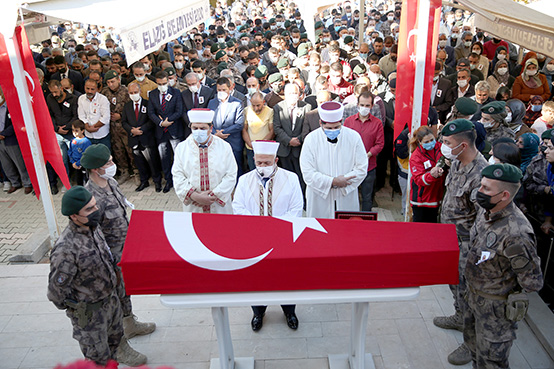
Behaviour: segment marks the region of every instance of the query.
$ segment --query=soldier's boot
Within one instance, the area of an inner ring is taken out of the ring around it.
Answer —
[[[448,355],[448,362],[453,365],[464,365],[472,361],[472,357],[471,352],[465,343],[462,343],[458,348]]]
[[[117,350],[116,355],[116,361],[121,364],[123,364],[132,367],[137,367],[146,364],[147,358],[145,355],[140,353],[132,348],[125,337],[122,337],[121,342]]]
[[[448,316],[443,316],[435,317],[433,320],[434,325],[441,328],[446,329],[454,329],[463,332],[463,319],[462,315],[458,310],[454,315]]]
[[[123,318],[124,336],[129,339],[138,335],[144,335],[152,333],[156,328],[156,323],[149,323],[139,322],[134,314],[129,316]]]

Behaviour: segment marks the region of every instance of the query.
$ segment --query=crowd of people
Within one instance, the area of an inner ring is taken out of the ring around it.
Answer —
[[[492,301],[490,309],[520,305],[513,294],[541,289],[542,277],[535,239],[540,246],[552,238],[552,204],[554,183],[552,129],[554,122],[553,80],[554,60],[484,32],[473,25],[473,13],[443,6],[428,119],[425,125],[411,133],[406,125],[399,137],[394,137],[395,105],[400,2],[373,0],[363,16],[348,1],[315,17],[315,40],[309,40],[301,13],[291,1],[254,1],[218,2],[209,19],[128,67],[118,34],[105,27],[66,22],[33,55],[69,177],[78,185],[87,184],[88,193],[78,193],[81,207],[67,212],[77,226],[87,227],[86,216],[94,211],[88,202],[99,201],[107,182],[116,194],[114,175],[120,184],[134,177],[138,192],[150,186],[150,178],[157,192],[169,193],[173,187],[185,211],[258,215],[288,215],[333,218],[335,210],[372,211],[375,193],[385,186],[387,179],[393,191],[401,194],[404,210],[408,202],[414,222],[455,223],[460,246],[460,285],[452,286],[456,315],[434,319],[437,326],[464,331],[465,342],[448,357],[452,364],[463,364],[473,360],[475,367],[505,367],[521,310],[497,323],[500,328],[491,333],[484,322],[491,319],[480,300]],[[3,96],[0,100],[0,161],[5,192],[12,193],[24,186],[26,193],[33,192]],[[122,195],[108,207],[108,220],[125,217],[126,198]],[[288,325],[294,329],[299,325],[292,305],[283,307]],[[260,330],[265,307],[254,307],[253,330]],[[85,154],[98,151],[98,144],[106,148],[99,161],[82,160]],[[47,168],[52,194],[58,194],[58,179],[52,168]],[[120,255],[122,233],[106,243]],[[500,262],[495,270],[488,261],[496,255]],[[65,284],[64,273],[51,283]],[[359,34],[359,22],[364,22],[364,32]]]

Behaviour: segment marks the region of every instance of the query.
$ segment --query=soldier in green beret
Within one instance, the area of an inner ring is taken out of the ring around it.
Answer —
[[[65,193],[62,199],[61,213],[69,218],[69,222],[52,249],[50,256],[50,270],[47,297],[57,308],[65,311],[73,326],[73,337],[78,341],[84,357],[100,365],[106,365],[109,360],[115,360],[122,364],[133,366],[139,366],[145,364],[147,360],[146,356],[132,349],[124,336],[122,308],[118,294],[118,287],[122,282],[116,270],[116,262],[99,227],[101,212],[93,195],[82,186],[74,186]]]
[[[126,208],[134,208],[133,204],[128,201],[122,192],[117,182],[113,177],[116,171],[116,166],[113,162],[109,151],[106,146],[99,144],[89,146],[85,151],[81,159],[81,165],[88,171],[89,179],[85,187],[96,199],[100,214],[99,223],[114,260],[116,273],[121,277],[121,271],[117,264],[121,259],[123,248],[129,225],[129,221],[126,212]],[[154,323],[144,323],[137,321],[132,311],[131,297],[126,294],[124,284],[121,282],[118,293],[123,311],[123,321],[126,338],[131,338],[137,335],[143,335],[152,333],[156,327]]]
[[[283,75],[280,73],[274,73],[270,75],[268,80],[270,88],[270,91],[264,98],[268,107],[273,108],[275,105],[284,100],[284,89],[285,83]]]
[[[509,128],[505,122],[505,119],[507,115],[506,109],[506,102],[502,101],[493,101],[481,107],[481,119],[480,121],[484,126],[487,133],[487,141],[492,143],[499,138],[505,137],[507,138],[514,139],[515,135],[513,131]]]
[[[475,221],[477,214],[477,206],[471,199],[472,192],[480,186],[481,172],[488,164],[486,160],[475,146],[476,134],[473,123],[465,119],[456,119],[446,124],[442,130],[443,143],[441,150],[444,156],[452,162],[445,182],[446,190],[440,213],[441,223],[455,224],[460,248],[459,265],[460,281],[458,285],[450,285],[454,300],[455,314],[451,316],[445,316],[435,317],[433,321],[436,326],[447,329],[463,330],[463,316],[466,304],[463,298],[466,289],[464,273],[470,244],[470,230]],[[467,345],[463,344],[448,356],[448,361],[455,365],[462,365],[471,361],[471,355]]]
[[[168,86],[176,88],[181,92],[185,91],[187,89],[187,85],[179,80],[177,73],[174,67],[171,66],[164,69],[168,76]]]
[[[540,267],[540,259],[537,255],[535,238],[532,226],[512,200],[519,190],[522,174],[520,169],[510,164],[494,164],[482,169],[481,185],[476,194],[476,201],[479,205],[476,219],[470,233],[470,247],[464,274],[467,282],[467,307],[464,312],[464,341],[470,351],[474,368],[509,368],[509,355],[512,344],[516,336],[517,322],[525,317],[528,305],[527,293],[540,290],[543,285],[543,277]]]

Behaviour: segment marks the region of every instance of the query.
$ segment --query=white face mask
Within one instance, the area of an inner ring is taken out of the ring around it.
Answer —
[[[199,89],[200,88],[196,85],[191,85],[190,87],[189,85],[189,90],[193,93],[197,93]]]
[[[502,67],[504,68],[498,68],[498,70],[497,70],[499,75],[503,76],[504,75],[508,72],[508,68]]]
[[[447,46],[447,40],[439,40],[438,44],[439,46],[439,47],[443,48]]]
[[[193,138],[197,143],[201,144],[205,143],[208,139],[208,131],[206,130],[197,129],[192,131]]]
[[[169,86],[174,87],[176,83],[176,80],[172,79],[169,79],[168,82]]]
[[[451,148],[444,144],[441,147],[441,153],[448,159],[453,160],[457,158],[464,150],[463,150],[459,153],[456,155],[452,154],[452,151],[458,148],[458,147],[463,144],[461,142],[459,145],[452,149]]]
[[[137,94],[131,94],[129,95],[130,99],[134,102],[138,102],[140,99],[141,98],[139,93],[135,93]]]
[[[457,83],[460,88],[463,88],[467,86],[468,82],[467,80],[457,80]]]
[[[481,50],[479,49],[474,49],[476,50],[472,50],[472,52],[478,55],[482,54],[481,53]]]
[[[243,46],[248,46],[249,42],[248,40],[242,40],[241,43]]]
[[[371,110],[371,109],[367,107],[358,107],[358,111],[361,117],[362,116],[366,117],[370,114]]]
[[[394,20],[394,16],[388,16],[387,18],[389,22],[395,21]]]
[[[139,82],[143,82],[145,80],[145,76],[139,76],[141,77],[135,76],[135,79]]]
[[[512,112],[508,112],[506,117],[505,120],[506,123],[510,123],[512,120]]]
[[[300,39],[298,38],[292,38],[292,42],[295,44],[299,43],[300,41]]]
[[[144,64],[144,70],[146,71],[150,70],[150,64]]]
[[[175,62],[175,68],[179,70],[182,70],[184,68],[184,64],[181,62]]]
[[[217,41],[218,39],[218,43],[224,43],[225,42],[225,38],[218,38]]]
[[[546,69],[550,72],[554,72],[554,64],[548,64],[546,67]]]
[[[99,177],[106,179],[113,178],[115,175],[117,171],[117,167],[114,163],[113,165],[104,169],[105,174],[99,174]]]
[[[114,51],[114,48],[107,48],[107,50],[110,54],[114,53],[115,49]]]
[[[486,122],[481,122],[486,129],[491,128],[495,125],[495,122],[494,121],[490,122],[492,121],[488,121]]]
[[[498,54],[497,57],[498,60],[504,60],[506,57],[506,55],[502,54]]]
[[[298,102],[298,95],[290,95],[285,97],[287,105],[290,106],[296,106],[296,105]]]
[[[459,36],[459,34],[457,33],[452,33],[451,36],[453,39],[457,39]]]
[[[168,87],[170,86],[167,85],[159,85],[158,88],[159,92],[163,94],[167,92],[168,91]]]
[[[263,178],[267,178],[271,176],[275,169],[275,166],[268,166],[262,167],[256,166],[256,169],[259,175]]]
[[[217,93],[217,97],[219,101],[223,101],[227,99],[229,95],[228,96],[227,92],[223,91],[218,91]]]
[[[533,76],[537,74],[537,70],[526,70],[526,75],[529,76]]]
[[[488,161],[489,165],[493,165],[496,164],[496,160],[495,160],[494,156],[491,156]]]
[[[470,41],[466,41],[465,43],[464,41],[464,46],[468,48],[471,46],[472,42]]]
[[[99,45],[93,44],[92,46],[95,51],[97,51],[99,47],[97,46]]]
[[[75,48],[73,47],[69,47],[68,50],[68,52],[72,54],[75,53]]]
[[[251,97],[256,91],[257,93],[257,89],[253,87],[249,87],[251,88],[248,88],[248,93]]]

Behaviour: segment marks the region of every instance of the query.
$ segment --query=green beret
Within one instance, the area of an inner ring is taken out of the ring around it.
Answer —
[[[307,39],[308,37],[307,33],[301,33],[300,36],[301,39]]]
[[[286,30],[282,32],[281,35],[282,36],[290,36],[290,32]]]
[[[113,78],[115,78],[119,77],[119,74],[114,70],[110,70],[105,74],[104,79],[104,83],[105,83],[109,80]]]
[[[493,101],[481,107],[481,112],[484,113],[493,115],[494,114],[500,114],[505,112],[506,101]]]
[[[324,26],[323,23],[324,22],[318,21],[315,23],[315,29],[322,28]]]
[[[93,144],[86,149],[82,155],[81,160],[81,165],[86,169],[96,169],[101,167],[105,165],[109,161],[111,154],[109,149],[106,145],[102,144]]]
[[[349,35],[350,36],[346,36],[344,39],[344,44],[346,44],[350,43],[354,41],[354,38],[353,37]]]
[[[217,67],[218,73],[221,73],[221,71],[228,68],[228,64],[225,62],[220,62]]]
[[[450,136],[459,133],[473,130],[474,128],[474,124],[470,121],[466,119],[457,119],[455,120],[450,122],[445,125],[441,132],[443,136]]]
[[[92,196],[90,192],[82,186],[73,186],[63,195],[61,205],[61,211],[64,216],[68,216],[79,213],[79,211],[89,203],[92,198]]]
[[[219,45],[219,49],[222,50],[227,48],[227,43],[225,42],[217,44]]]
[[[275,18],[271,18],[268,23],[271,24],[272,24],[276,23],[276,19]]]
[[[223,57],[228,54],[223,50],[219,50],[215,55],[215,59],[217,60]]]
[[[544,131],[541,136],[541,139],[547,139],[552,140],[552,134],[554,130],[554,129],[549,129],[545,131]]]
[[[239,32],[243,32],[242,31],[247,29],[247,26],[245,25],[243,25],[239,27],[238,30]]]
[[[465,97],[461,97],[456,100],[455,105],[456,109],[462,114],[467,116],[472,115],[476,113],[479,107],[476,101],[470,98]]]
[[[172,76],[176,74],[176,70],[173,67],[169,67],[163,70],[169,75],[167,76]]]
[[[264,38],[266,38],[266,39],[270,37],[272,34],[272,32],[268,30],[268,32],[267,30],[264,34]]]
[[[297,57],[302,57],[306,55],[308,55],[308,47],[301,47],[301,46],[306,44],[301,44],[298,48],[297,53]]]
[[[353,70],[353,73],[359,75],[363,74],[367,72],[367,68],[366,67],[363,63],[360,63],[356,65]]]
[[[246,33],[242,33],[240,36],[240,38],[244,38],[245,37],[249,38],[249,35]]]
[[[211,45],[210,49],[211,53],[216,53],[219,49],[219,44],[217,43],[213,43],[215,44]]]
[[[258,42],[256,41],[250,41],[248,45],[251,48],[255,48],[259,46]]]
[[[230,39],[226,44],[228,48],[234,47],[236,44],[235,40],[234,39]]]
[[[494,164],[486,167],[482,170],[481,175],[484,177],[505,182],[515,183],[519,183],[523,176],[521,170],[517,167],[511,164]]]
[[[278,82],[283,81],[283,75],[280,73],[274,73],[270,75],[268,79],[269,83],[271,84],[275,82]]]
[[[288,58],[281,58],[276,65],[278,69],[284,68],[290,66],[290,63]]]
[[[288,20],[286,20],[284,24],[285,28],[289,28],[291,26],[291,22]]]
[[[268,70],[266,66],[265,65],[261,65],[256,68],[254,75],[257,78],[262,78],[268,75]]]

